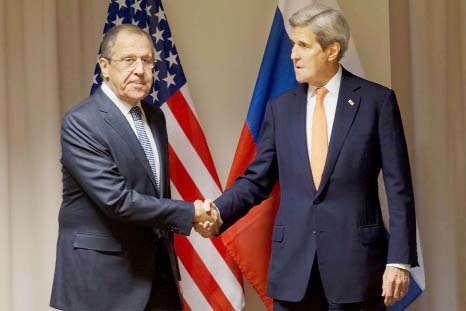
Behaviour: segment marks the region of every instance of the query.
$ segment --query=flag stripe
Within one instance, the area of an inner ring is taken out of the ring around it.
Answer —
[[[223,258],[227,266],[228,266],[236,280],[240,285],[241,291],[243,287],[243,278],[241,272],[236,264],[236,263],[230,255],[222,239],[218,237],[215,237],[210,239],[213,244],[217,250]]]
[[[290,40],[283,26],[283,18],[281,12],[277,8],[269,37],[256,84],[248,112],[246,121],[250,129],[255,142],[258,143],[259,134],[265,111],[266,104],[269,99],[277,96],[287,90],[297,85],[294,74],[293,66],[290,57],[291,45]]]
[[[180,235],[175,235],[175,248],[180,261],[184,264],[188,272],[203,294],[215,310],[225,310],[223,309],[216,309],[218,305],[217,299],[224,300],[224,299],[228,300],[217,282],[211,282],[214,279],[203,263],[198,254],[198,250],[193,246],[188,238]],[[178,191],[181,198],[187,201],[193,201],[197,199],[203,199],[202,195],[185,168],[180,161],[178,156],[170,144],[169,147],[170,166],[171,176],[171,181]],[[207,282],[210,282],[207,289],[201,285]],[[197,310],[198,305],[190,305],[195,306]],[[186,248],[188,244],[190,248]],[[196,260],[196,264],[192,263]],[[215,297],[219,295],[222,297]]]
[[[232,304],[239,300],[242,300],[242,284],[238,278],[242,275],[237,273],[238,269],[231,269],[228,265],[224,258],[228,254],[225,252],[221,255],[212,241],[201,238],[197,233],[191,233],[189,240],[198,255],[209,268],[210,273],[216,280],[227,297],[231,299]],[[169,144],[170,170],[176,173],[171,176],[172,183],[177,190],[178,194],[183,200],[192,201],[196,199],[203,199],[202,195],[192,180],[173,149]],[[181,261],[189,260],[189,258],[183,258],[185,253],[179,252],[177,247],[177,253]],[[203,281],[193,277],[196,283]],[[177,236],[177,242],[179,243],[181,237]]]
[[[197,233],[192,233],[189,238],[189,240],[193,246],[197,251],[199,256],[205,264],[207,268],[215,279],[227,297],[233,301],[239,298],[237,295],[242,292],[242,285],[226,264],[221,255],[216,249],[211,239],[206,241]]]
[[[189,201],[193,201],[197,199],[203,199],[204,197],[199,191],[186,170],[181,163],[170,145],[169,147],[170,165],[172,171],[175,172],[171,177],[172,198],[176,198]],[[241,286],[242,291],[242,275],[235,262],[230,256],[223,242],[220,238],[212,238],[211,241],[231,272],[236,280]],[[188,193],[187,191],[183,191],[183,195],[179,194],[178,187],[182,189],[191,189],[192,193]],[[204,243],[208,243],[206,239]]]
[[[229,300],[221,289],[216,280],[212,276],[197,252],[187,238],[183,236],[177,235],[175,247],[180,259],[187,271],[203,294],[207,299],[209,303],[214,310],[234,310],[234,309]]]
[[[183,86],[180,90],[187,103],[191,109],[193,113],[196,117],[197,118],[196,110],[195,110],[191,95],[189,90],[190,89],[185,86]]]
[[[205,137],[196,117],[193,113],[190,107],[180,91],[177,91],[167,102],[174,117],[177,119],[178,123],[189,141],[194,148],[217,185],[220,190],[221,187],[220,182],[210,153],[207,144]]]
[[[241,270],[248,281],[257,292],[268,309],[271,310],[273,305],[271,298],[266,296],[266,292],[267,274],[269,265],[271,250],[271,238],[273,225],[279,202],[279,189],[277,185],[273,190],[268,199],[264,201],[259,205],[250,210],[247,217],[243,217],[239,226],[235,225],[222,234],[222,239]],[[253,235],[255,241],[250,241]],[[250,256],[252,252],[255,256]]]
[[[188,303],[186,299],[184,298],[186,297],[182,297],[183,309],[184,307],[183,311],[191,311],[191,308],[190,308]]]
[[[220,195],[221,191],[214,179],[206,167],[191,143],[184,133],[178,121],[174,116],[171,110],[167,105],[163,105],[162,108],[167,122],[167,126],[170,144],[178,156],[180,161],[183,165],[185,167],[189,169],[189,175],[197,186],[201,193],[205,194],[208,197],[216,197]]]
[[[181,261],[179,260],[180,273],[181,277],[181,283],[183,288],[187,289],[183,291],[183,295],[185,302],[185,307],[184,311],[191,310],[189,306],[195,306],[197,310],[203,310],[208,311],[213,310],[210,305],[197,286],[189,274]]]
[[[256,146],[250,130],[247,123],[244,123],[242,132],[240,136],[240,142],[235,153],[234,159],[232,165],[226,187],[230,187],[238,176],[242,175],[245,171],[249,163],[252,161],[256,154]]]
[[[178,155],[173,149],[170,143],[168,147],[169,151],[169,163],[171,175],[171,180],[176,187],[180,192],[181,198],[186,201],[193,201],[197,199],[204,199],[201,193],[189,174],[179,159]],[[189,188],[189,191],[184,190]]]

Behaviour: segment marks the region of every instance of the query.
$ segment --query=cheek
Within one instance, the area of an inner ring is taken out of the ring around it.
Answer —
[[[318,51],[314,49],[312,50],[310,50],[306,56],[306,62],[309,68],[314,68],[316,64],[320,61],[320,56]]]
[[[121,81],[126,84],[127,84],[131,77],[131,73],[126,73],[121,76]]]
[[[309,73],[313,71],[315,66],[315,63],[313,59],[312,58],[308,58],[306,61],[305,65],[306,69],[307,72]]]

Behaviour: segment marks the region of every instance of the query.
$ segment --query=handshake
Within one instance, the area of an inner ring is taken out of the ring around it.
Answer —
[[[194,202],[195,212],[193,220],[193,227],[199,234],[205,238],[210,238],[213,236],[218,234],[221,226],[223,222],[220,216],[218,209],[213,201],[206,199],[204,202],[197,200]]]

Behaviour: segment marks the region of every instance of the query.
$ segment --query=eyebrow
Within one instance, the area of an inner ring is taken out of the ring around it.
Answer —
[[[147,58],[152,58],[153,60],[153,54],[151,53],[145,55],[139,56],[137,56],[137,55],[133,53],[128,53],[130,54],[123,54],[119,57],[123,58],[134,57],[138,58],[136,57]]]

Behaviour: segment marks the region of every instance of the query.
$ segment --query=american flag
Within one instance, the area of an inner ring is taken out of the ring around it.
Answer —
[[[109,4],[107,19],[104,28],[104,33],[113,27],[122,24],[134,24],[149,33],[153,41],[155,62],[153,88],[145,101],[161,107],[166,117],[169,140],[170,175],[172,197],[189,201],[206,198],[215,198],[221,194],[221,185],[204,135],[198,120],[188,88],[186,80],[161,1],[157,0],[112,0]],[[242,277],[237,267],[228,255],[225,247],[220,238],[205,239],[193,231],[189,237],[179,235],[175,236],[175,246],[179,260],[184,300],[186,310],[242,310],[244,303]],[[97,63],[91,93],[98,88],[102,81]]]

